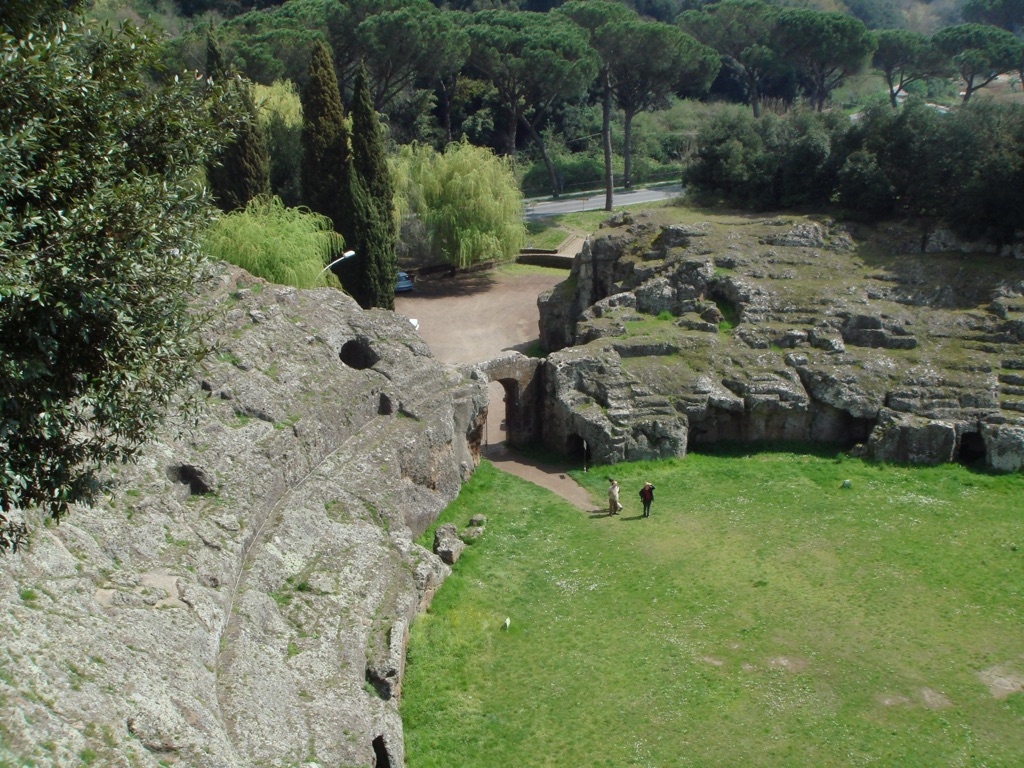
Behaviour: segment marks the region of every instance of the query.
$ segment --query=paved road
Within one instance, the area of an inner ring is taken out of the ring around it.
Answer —
[[[538,198],[527,200],[524,218],[529,221],[553,215],[590,210],[602,210],[605,205],[605,192],[595,194],[561,199]],[[613,200],[614,207],[646,203],[678,196],[682,193],[682,184],[670,184],[627,190],[616,191]]]

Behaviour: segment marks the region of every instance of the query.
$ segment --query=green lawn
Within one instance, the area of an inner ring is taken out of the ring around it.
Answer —
[[[626,508],[619,518],[586,513],[485,463],[440,518],[462,526],[478,511],[489,517],[485,536],[469,547],[429,609],[413,626],[402,700],[408,767],[649,766],[1010,766],[1024,766],[1024,516],[1024,475],[993,477],[956,466],[911,469],[791,452],[742,456],[689,456],[683,460],[597,468],[582,478],[600,505],[610,472],[620,479]],[[650,520],[640,518],[637,489],[647,479],[658,487]]]

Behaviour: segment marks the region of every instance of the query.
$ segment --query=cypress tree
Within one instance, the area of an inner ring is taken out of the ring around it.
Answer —
[[[344,287],[362,308],[369,308],[381,305],[373,303],[376,297],[375,287],[371,277],[371,251],[373,240],[374,207],[362,179],[355,172],[348,172],[345,190],[346,203],[341,231],[348,247],[356,251],[356,256],[341,263],[335,270]]]
[[[212,24],[207,33],[206,46],[206,75],[220,81],[229,73],[224,58],[223,53],[213,33]]]
[[[258,195],[268,195],[270,191],[269,176],[269,158],[265,133],[259,121],[249,84],[237,76],[227,84],[238,96],[226,102],[216,101],[211,108],[214,120],[220,124],[232,124],[234,136],[207,164],[207,179],[216,204],[225,212],[241,208]],[[207,75],[218,81],[228,80],[232,75],[225,63],[223,55],[213,35],[207,34]],[[231,112],[231,101],[242,105],[242,113]]]
[[[397,271],[397,229],[394,216],[394,186],[386,159],[382,134],[367,82],[365,71],[360,65],[355,78],[351,113],[352,123],[352,143],[351,166],[357,182],[354,186],[356,194],[366,194],[365,213],[356,214],[367,219],[357,227],[363,240],[348,240],[361,257],[360,262],[363,274],[360,280],[366,289],[365,301],[360,300],[361,306],[394,309],[394,287]]]
[[[345,199],[348,188],[349,137],[331,54],[326,44],[320,42],[314,50],[310,61],[308,81],[301,95],[303,111],[301,182],[302,203],[313,211],[329,218],[335,229],[345,235],[347,244],[352,242],[343,224],[346,218]],[[341,271],[335,272],[344,281]]]

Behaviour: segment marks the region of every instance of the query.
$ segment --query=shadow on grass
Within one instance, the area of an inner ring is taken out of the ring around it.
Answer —
[[[589,513],[589,519],[593,520],[608,519],[606,518],[616,517],[623,522],[630,522],[643,519],[642,513],[632,516],[624,516],[620,514],[614,516],[603,510],[594,510]]]
[[[842,460],[851,446],[839,444],[825,444],[795,441],[754,442],[722,441],[720,442],[703,444],[699,443],[690,445],[688,453],[717,457],[747,457],[759,454],[787,453]]]

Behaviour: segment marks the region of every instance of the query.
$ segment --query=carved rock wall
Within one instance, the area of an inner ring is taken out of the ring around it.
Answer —
[[[542,340],[553,353],[544,406],[552,415],[545,440],[549,447],[565,451],[584,438],[595,461],[684,453],[689,446],[724,441],[764,442],[801,441],[836,444],[880,460],[919,463],[980,460],[989,468],[1010,471],[1024,468],[1024,346],[1024,270],[1019,261],[976,253],[968,260],[958,253],[877,255],[886,242],[906,240],[890,229],[883,234],[792,216],[692,225],[671,224],[654,214],[621,214],[607,223],[607,233],[588,242],[574,264],[569,280],[540,299]],[[647,421],[658,425],[641,429],[639,440],[628,436]]]
[[[77,509],[57,528],[33,518],[31,547],[15,557],[0,558],[1,631],[6,645],[0,657],[0,759],[46,766],[78,765],[84,753],[103,766],[222,768],[404,764],[403,735],[398,711],[407,628],[449,571],[441,560],[412,541],[453,497],[475,464],[472,434],[487,399],[486,386],[438,363],[404,318],[384,311],[363,312],[345,294],[329,289],[298,291],[269,284],[227,267],[205,300],[215,311],[209,340],[217,348],[197,389],[205,401],[197,428],[148,444],[139,464],[118,469],[102,505]]]

